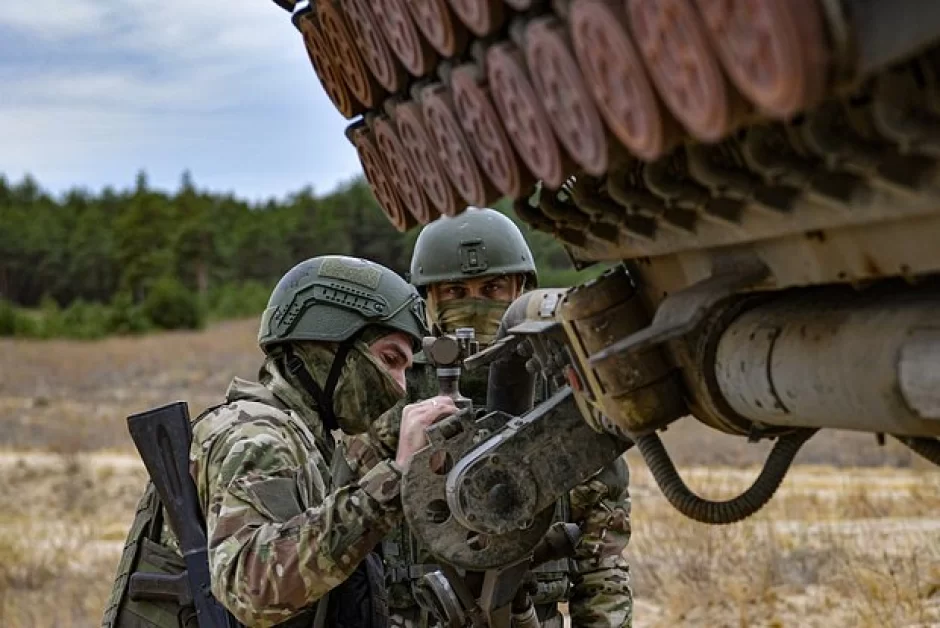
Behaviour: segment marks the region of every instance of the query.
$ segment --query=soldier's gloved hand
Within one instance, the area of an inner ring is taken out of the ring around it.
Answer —
[[[458,410],[451,398],[446,396],[437,396],[430,399],[413,404],[406,405],[402,411],[396,462],[404,471],[407,467],[413,455],[427,444],[425,429],[443,417],[455,414]]]

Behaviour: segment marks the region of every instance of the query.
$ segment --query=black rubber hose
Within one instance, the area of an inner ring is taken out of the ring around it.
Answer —
[[[919,455],[923,458],[936,465],[940,466],[940,440],[934,438],[922,437],[907,437],[895,436],[900,442]]]
[[[735,523],[753,515],[769,501],[781,484],[795,456],[804,443],[815,433],[818,429],[804,429],[780,437],[770,453],[759,475],[751,486],[740,495],[728,501],[712,501],[701,498],[690,490],[679,475],[662,442],[656,433],[640,437],[636,444],[664,495],[671,505],[684,515],[699,522],[718,525]]]
[[[532,409],[534,402],[536,375],[526,368],[527,358],[516,350],[492,362],[489,368],[487,391],[487,410],[492,411],[500,410],[514,416],[520,416]],[[510,329],[525,322],[528,305],[534,293],[529,291],[516,299],[504,313],[496,337],[497,341],[505,337]]]

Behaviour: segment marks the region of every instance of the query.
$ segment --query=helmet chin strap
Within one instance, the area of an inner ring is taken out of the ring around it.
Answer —
[[[317,404],[317,410],[324,425],[329,431],[340,429],[335,413],[333,398],[338,381],[348,356],[355,343],[364,330],[360,330],[339,344],[328,374],[324,388],[320,387],[311,375],[303,361],[293,350],[292,344],[288,343],[284,350],[285,366],[287,371],[313,398]]]

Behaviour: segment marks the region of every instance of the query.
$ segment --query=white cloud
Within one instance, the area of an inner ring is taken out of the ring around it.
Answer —
[[[75,73],[51,72],[7,82],[6,86],[10,91],[6,99],[8,104],[47,105],[52,113],[62,104],[71,108],[91,105],[100,107],[102,115],[114,110],[161,107],[167,110],[184,110],[210,104],[207,93],[214,82],[207,75],[211,71],[194,74],[183,67],[180,75],[167,78],[150,78],[142,76],[131,68],[115,68],[95,71],[85,70]],[[192,88],[197,78],[200,89]]]
[[[30,0],[7,0],[0,4],[0,26],[30,33],[39,38],[50,40],[80,35],[90,32],[103,22],[110,10],[104,2],[91,2],[87,0],[77,0],[58,4],[54,7],[44,6]]]
[[[288,15],[268,0],[243,0],[224,4],[184,0],[123,0],[74,0],[48,11],[27,0],[0,0],[0,70],[3,74],[3,88],[0,92],[0,173],[32,172],[41,184],[56,188],[87,184],[130,185],[135,168],[164,172],[173,183],[181,170],[192,167],[198,185],[201,171],[215,185],[251,196],[283,193],[309,183],[322,190],[359,172],[359,164],[341,132],[345,123],[323,94]],[[26,44],[15,56],[3,54],[3,32]]]

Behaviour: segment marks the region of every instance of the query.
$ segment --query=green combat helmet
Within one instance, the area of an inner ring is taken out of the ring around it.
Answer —
[[[324,423],[331,429],[336,429],[332,399],[334,390],[349,351],[367,328],[378,327],[403,332],[409,336],[416,352],[420,350],[422,338],[428,334],[424,301],[415,288],[390,269],[364,259],[342,256],[321,256],[301,262],[285,274],[274,289],[261,319],[258,341],[264,353],[273,356],[283,356],[286,369],[317,401]],[[316,383],[293,350],[292,342],[314,341],[339,343],[323,389]]]
[[[427,331],[424,320],[424,303],[417,291],[395,272],[381,265],[364,259],[342,256],[321,256],[301,262],[285,274],[274,289],[262,317],[258,340],[261,348],[267,353],[277,344],[298,341],[344,342],[357,335],[367,326],[375,325],[401,331],[409,335],[418,348]]]
[[[519,228],[507,217],[494,209],[484,208],[470,208],[456,217],[442,217],[424,227],[417,238],[411,262],[410,277],[411,283],[423,291],[430,284],[448,281],[456,281],[485,276],[508,274],[523,274],[526,278],[525,288],[529,289],[537,287],[537,273],[532,254]]]

